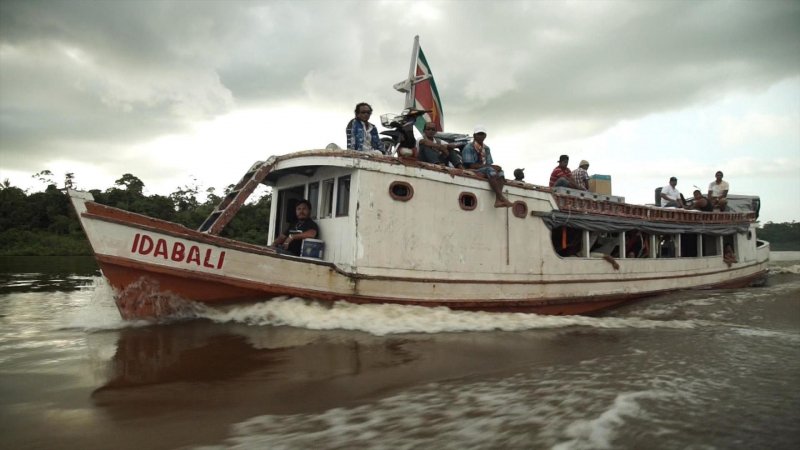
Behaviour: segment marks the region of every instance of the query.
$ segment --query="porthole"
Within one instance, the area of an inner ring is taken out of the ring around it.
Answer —
[[[459,197],[459,204],[462,209],[468,211],[474,210],[477,206],[477,197],[473,193],[469,192],[462,192]]]
[[[526,203],[522,201],[514,201],[512,207],[512,214],[516,217],[524,219],[527,215],[528,211],[528,208]]]
[[[395,181],[390,184],[389,189],[389,193],[391,197],[395,200],[400,201],[408,201],[413,197],[414,193],[413,187],[409,183],[401,181]]]

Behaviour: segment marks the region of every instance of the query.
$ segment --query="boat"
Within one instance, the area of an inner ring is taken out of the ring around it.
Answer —
[[[328,147],[273,156],[253,164],[202,225],[195,229],[96,203],[89,192],[67,190],[103,274],[115,291],[115,301],[124,319],[151,319],[175,314],[198,305],[220,307],[290,296],[325,302],[345,301],[360,304],[395,304],[483,311],[523,312],[541,314],[591,314],[635,300],[682,289],[743,287],[763,283],[768,273],[769,243],[756,238],[759,197],[730,195],[726,212],[704,212],[626,203],[624,197],[598,192],[540,186],[507,179],[504,191],[514,206],[495,209],[495,196],[484,177],[474,171],[423,163],[411,158]],[[270,243],[295,219],[294,207],[302,198],[310,201],[312,218],[319,225],[320,239],[308,242],[300,256],[288,255],[271,246],[260,246],[219,236],[257,186],[264,184],[273,190],[268,226]]]

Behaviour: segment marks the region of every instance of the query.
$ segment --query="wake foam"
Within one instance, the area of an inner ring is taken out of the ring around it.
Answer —
[[[770,274],[800,274],[800,264],[795,264],[793,265],[784,266],[776,265],[770,265]]]
[[[548,329],[580,326],[611,329],[630,328],[694,328],[697,324],[690,320],[653,320],[641,318],[588,317],[580,316],[548,316],[520,313],[496,313],[457,311],[444,307],[435,308],[386,304],[359,305],[342,301],[326,304],[299,298],[287,298],[283,297],[255,304],[237,307],[226,311],[207,309],[201,314],[204,318],[220,323],[241,323],[255,325],[289,326],[317,330],[357,330],[380,336],[392,334],[413,333],[432,333],[474,331],[514,331],[534,329]]]
[[[122,319],[114,301],[114,290],[102,276],[92,277],[92,283],[84,287],[75,297],[75,302],[81,305],[73,312],[65,315],[60,327],[70,329],[78,329],[91,332],[149,325],[151,323],[144,321],[126,321]]]

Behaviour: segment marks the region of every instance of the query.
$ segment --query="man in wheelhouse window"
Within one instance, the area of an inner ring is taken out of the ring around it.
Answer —
[[[311,205],[308,200],[302,199],[295,205],[296,222],[278,236],[272,244],[280,253],[286,253],[298,256],[301,254],[302,242],[305,239],[314,239],[319,237],[319,230],[318,226],[314,221],[310,219],[311,209]]]

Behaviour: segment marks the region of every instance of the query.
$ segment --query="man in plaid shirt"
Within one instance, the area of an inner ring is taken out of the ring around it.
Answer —
[[[589,190],[589,176],[587,170],[589,166],[589,162],[585,160],[581,160],[578,168],[572,171],[572,176],[574,184],[576,189],[585,190]]]

